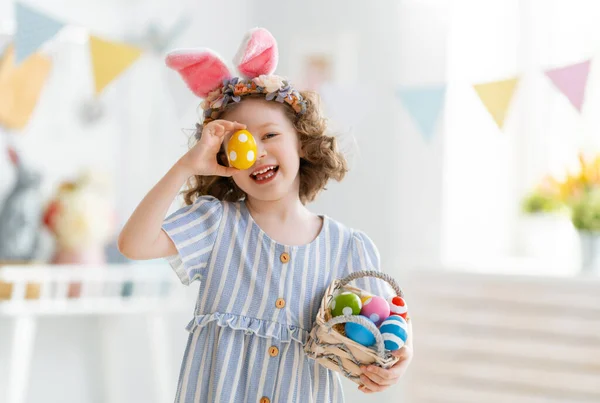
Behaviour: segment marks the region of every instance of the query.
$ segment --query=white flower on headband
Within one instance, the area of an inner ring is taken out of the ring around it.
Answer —
[[[275,75],[261,75],[253,79],[253,80],[257,85],[266,89],[269,94],[276,91],[283,87],[284,83],[284,79],[282,77]]]

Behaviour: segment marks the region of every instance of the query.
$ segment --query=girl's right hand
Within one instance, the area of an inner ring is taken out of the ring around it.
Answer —
[[[239,130],[245,129],[246,125],[236,122],[219,119],[210,122],[204,126],[200,140],[178,161],[178,164],[184,168],[190,175],[211,176],[221,176],[228,177],[239,171],[235,168],[222,166],[217,161],[217,155],[227,134]]]

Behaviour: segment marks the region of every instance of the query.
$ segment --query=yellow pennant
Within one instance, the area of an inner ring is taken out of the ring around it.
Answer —
[[[51,69],[51,61],[48,57],[38,53],[34,54],[18,66],[15,66],[15,55],[13,46],[8,46],[0,63],[0,124],[12,129],[22,129],[26,126],[35,107],[48,76]]]
[[[474,85],[474,88],[485,106],[494,119],[499,128],[502,129],[503,127],[507,112],[516,86],[519,80],[517,77],[510,79]]]
[[[112,81],[141,56],[142,50],[125,44],[106,41],[94,36],[90,36],[90,49],[94,74],[96,95],[98,94]]]

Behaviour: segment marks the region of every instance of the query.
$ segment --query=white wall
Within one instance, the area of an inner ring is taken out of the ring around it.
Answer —
[[[451,10],[452,20],[449,31],[448,88],[446,111],[446,142],[444,170],[444,197],[443,254],[445,260],[483,259],[490,256],[505,256],[512,252],[511,236],[513,232],[517,195],[515,154],[519,140],[518,113],[520,105],[517,96],[511,107],[503,131],[498,129],[473,88],[473,84],[512,78],[519,70],[517,53],[520,36],[518,1],[490,2],[462,1],[453,2]]]
[[[574,172],[578,165],[577,155],[581,150],[590,155],[600,150],[599,119],[596,113],[600,96],[598,90],[598,64],[592,61],[582,111],[578,112],[543,73],[548,69],[565,66],[598,57],[598,18],[600,14],[600,5],[595,2],[558,0],[540,2],[533,0],[513,0],[498,2],[483,2],[475,0],[452,1],[448,51],[448,86],[445,134],[447,140],[444,153],[443,260],[447,262],[466,262],[474,266],[481,266],[510,257],[528,257],[537,265],[566,273],[577,269],[579,254],[579,239],[567,218],[544,222],[540,228],[529,230],[529,220],[520,213],[520,201],[547,173],[561,179],[568,168]],[[476,83],[490,82],[516,76],[520,78],[502,130],[498,129],[472,87]],[[545,251],[536,254],[527,244],[545,245]]]

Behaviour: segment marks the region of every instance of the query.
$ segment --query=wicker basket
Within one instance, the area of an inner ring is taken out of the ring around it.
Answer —
[[[306,354],[327,368],[341,373],[347,378],[358,384],[363,384],[360,380],[361,371],[360,367],[364,365],[376,365],[383,368],[390,368],[400,359],[392,355],[390,351],[385,350],[383,338],[376,326],[369,320],[363,316],[358,315],[346,316],[339,316],[332,318],[329,307],[330,300],[339,292],[350,291],[362,297],[370,294],[360,289],[347,285],[353,280],[364,277],[375,277],[384,280],[390,284],[398,297],[403,297],[403,293],[393,278],[379,271],[362,271],[353,273],[345,278],[335,280],[327,289],[321,302],[314,326],[311,330],[308,340],[304,348]],[[376,338],[376,345],[369,347],[364,346],[346,337],[344,327],[344,322],[352,322],[360,324],[370,330]]]

